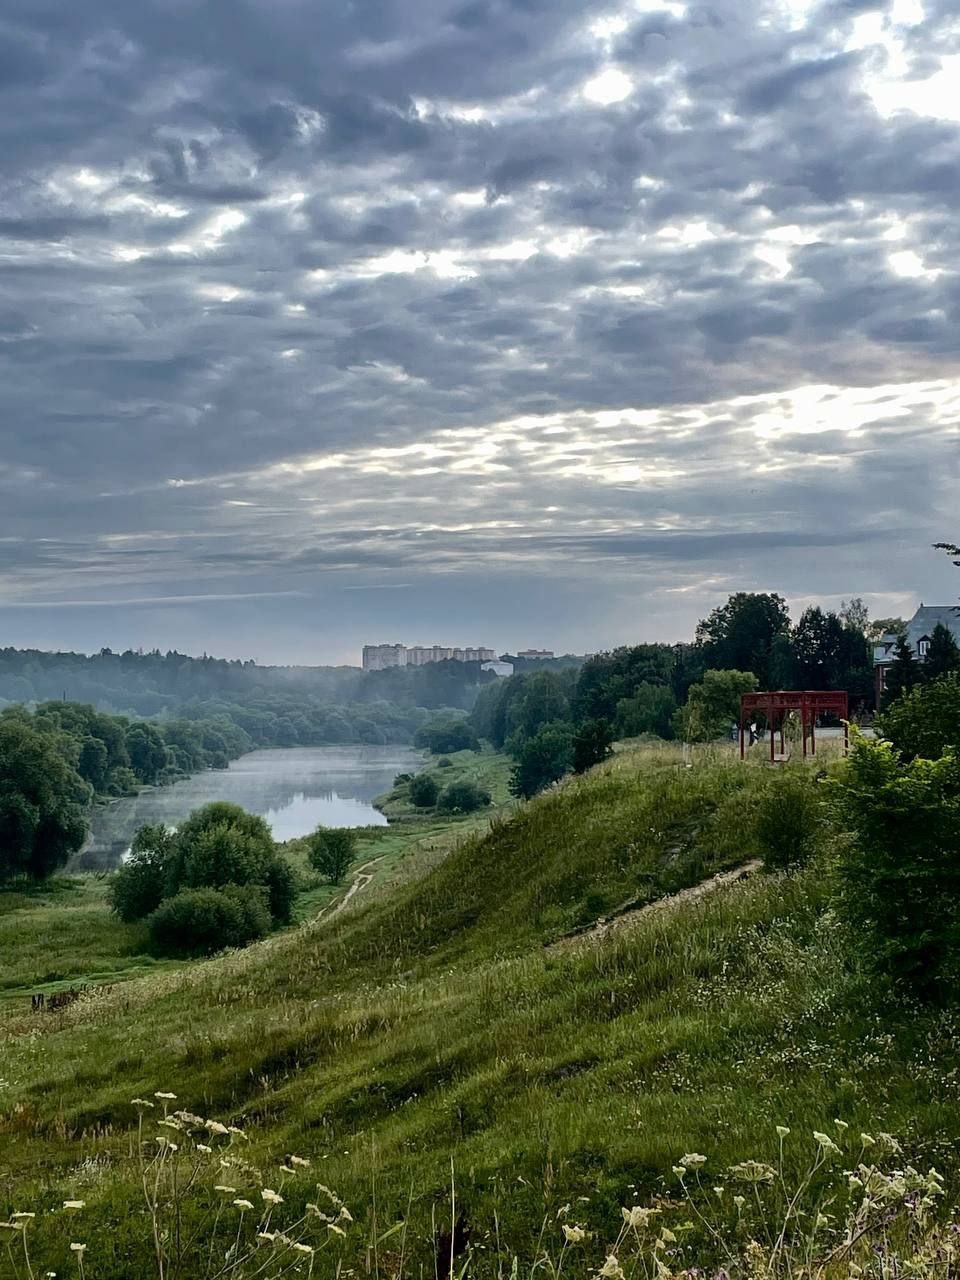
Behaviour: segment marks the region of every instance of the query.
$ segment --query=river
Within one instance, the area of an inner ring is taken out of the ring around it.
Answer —
[[[82,850],[71,861],[68,871],[105,871],[119,865],[137,829],[144,824],[161,822],[175,827],[196,808],[215,800],[229,801],[265,818],[278,842],[309,833],[318,825],[355,827],[386,824],[386,818],[370,804],[374,798],[390,789],[396,773],[417,769],[422,757],[410,747],[370,747],[277,748],[250,753],[232,762],[227,770],[203,772],[163,788],[145,791],[136,797],[124,798],[92,810],[90,835]]]

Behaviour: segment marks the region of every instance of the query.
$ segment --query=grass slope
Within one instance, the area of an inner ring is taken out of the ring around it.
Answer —
[[[955,1068],[960,1034],[949,1016],[910,1014],[864,990],[828,911],[821,873],[755,878],[718,895],[649,916],[606,945],[551,953],[544,943],[623,902],[651,900],[748,857],[746,815],[765,773],[704,752],[685,770],[677,752],[627,754],[467,839],[436,867],[326,924],[315,922],[242,952],[126,985],[49,1021],[8,1023],[0,1069],[0,1198],[7,1208],[52,1209],[76,1194],[88,1201],[82,1236],[103,1280],[148,1273],[148,1226],[129,1168],[134,1097],[172,1089],[188,1109],[241,1123],[252,1136],[249,1155],[269,1164],[291,1151],[307,1156],[361,1217],[348,1245],[360,1262],[383,1224],[407,1219],[411,1254],[432,1272],[436,1213],[447,1214],[452,1161],[459,1203],[479,1245],[496,1223],[508,1250],[532,1256],[543,1217],[584,1196],[594,1226],[615,1235],[620,1204],[664,1192],[672,1165],[683,1151],[703,1151],[714,1168],[770,1152],[777,1122],[807,1134],[840,1116],[853,1125],[899,1132],[915,1157],[955,1166],[960,1129]],[[55,1270],[64,1261],[55,1215],[37,1220],[37,1258]]]

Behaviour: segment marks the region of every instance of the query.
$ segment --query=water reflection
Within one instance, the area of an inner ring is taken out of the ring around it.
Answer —
[[[162,822],[174,827],[199,806],[214,800],[228,800],[264,817],[280,841],[311,832],[317,825],[340,826],[385,825],[386,819],[369,802],[389,788],[396,773],[416,767],[421,757],[412,749],[400,747],[328,747],[279,749],[252,753],[232,762],[228,770],[203,773],[164,788],[119,801],[93,811],[89,841],[71,862],[69,870],[108,870],[118,865],[140,825]]]

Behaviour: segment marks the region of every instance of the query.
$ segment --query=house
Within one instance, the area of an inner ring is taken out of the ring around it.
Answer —
[[[933,632],[938,624],[943,624],[960,644],[960,607],[951,605],[941,606],[928,606],[922,604],[907,624],[906,638],[914,655],[921,661],[925,659]],[[895,659],[897,639],[896,635],[886,634],[874,647],[874,664],[877,705],[879,706],[885,687],[886,671]]]

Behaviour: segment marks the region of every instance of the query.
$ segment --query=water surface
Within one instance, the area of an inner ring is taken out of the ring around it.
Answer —
[[[391,787],[395,774],[417,767],[421,755],[409,747],[321,747],[261,750],[234,760],[227,770],[204,772],[174,784],[95,808],[91,818],[91,833],[84,847],[71,862],[69,870],[105,870],[117,866],[129,848],[136,829],[147,823],[179,824],[197,807],[215,800],[230,801],[265,818],[278,842],[309,833],[319,825],[352,827],[387,824],[385,818],[370,802]]]

